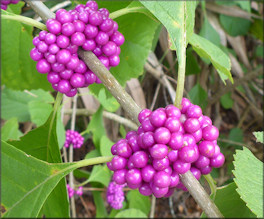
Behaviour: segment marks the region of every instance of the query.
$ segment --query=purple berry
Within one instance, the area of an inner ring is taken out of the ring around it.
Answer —
[[[156,172],[154,175],[153,179],[153,183],[155,186],[162,187],[168,187],[170,184],[170,175],[164,171],[158,171],[160,172]]]
[[[190,169],[191,165],[190,163],[187,163],[180,160],[178,160],[174,162],[173,165],[173,169],[179,174],[183,174],[185,173]]]
[[[210,141],[202,141],[198,146],[200,154],[206,157],[210,158],[214,156],[215,150],[215,145]]]
[[[68,80],[60,80],[60,82],[58,84],[58,91],[65,94],[66,93],[68,93],[72,88]]]
[[[83,75],[85,76],[86,84],[88,85],[93,84],[96,80],[96,76],[93,72],[89,71],[88,71]]]
[[[155,143],[154,134],[153,132],[146,132],[143,137],[142,142],[144,146],[144,148],[148,148],[152,147]]]
[[[98,28],[97,27],[90,24],[87,24],[85,28],[84,33],[88,39],[92,39],[97,36],[98,32]]]
[[[71,97],[75,96],[77,93],[77,89],[76,88],[72,88],[70,91],[65,94],[66,96]]]
[[[182,103],[181,104],[182,106],[181,113],[186,113],[187,109],[191,106],[192,106],[192,103],[186,98],[182,98]]]
[[[191,167],[190,170],[194,177],[198,180],[200,179],[201,175],[201,171],[198,169],[194,167]]]
[[[38,51],[42,53],[44,53],[48,51],[48,46],[44,41],[40,41],[37,46]]]
[[[202,129],[207,126],[210,125],[212,125],[212,123],[211,119],[207,116],[201,116],[199,119],[201,126]]]
[[[72,55],[70,60],[66,65],[67,69],[72,70],[76,69],[79,65],[79,61],[80,61],[78,57],[73,56]]]
[[[183,147],[190,146],[194,146],[196,143],[195,138],[190,134],[184,134],[183,137]]]
[[[101,30],[105,32],[106,32],[110,31],[113,27],[114,23],[112,19],[110,18],[108,18],[104,20],[103,21],[100,25],[99,27],[100,29]]]
[[[117,46],[121,46],[124,42],[125,41],[124,36],[119,32],[117,31],[115,32],[111,35],[110,40],[114,42]]]
[[[60,50],[56,55],[56,59],[58,63],[64,64],[68,63],[71,59],[71,54],[68,50],[64,49]]]
[[[133,152],[135,152],[141,150],[137,142],[138,137],[136,136],[138,135],[135,135],[131,136],[128,140],[128,142]]]
[[[184,123],[184,127],[185,131],[192,134],[193,133],[200,129],[200,124],[198,120],[199,119],[193,118],[188,118]]]
[[[96,44],[94,40],[90,39],[91,40],[85,40],[84,44],[82,46],[83,49],[87,51],[91,51],[95,49],[96,48]]]
[[[127,159],[124,158],[120,156],[116,155],[117,156],[113,157],[112,162],[112,166],[114,170],[118,170],[123,169],[125,168],[127,163]]]
[[[56,35],[55,35],[51,33],[47,33],[45,37],[45,40],[46,44],[52,44],[56,42]]]
[[[84,74],[87,70],[87,67],[85,63],[83,62],[85,61],[79,60],[78,66],[75,68],[75,72],[78,73]]]
[[[71,85],[76,88],[78,88],[83,87],[85,83],[85,79],[84,75],[77,73],[76,73],[72,75],[70,81]]]
[[[171,133],[170,132],[167,128],[161,127],[157,129],[154,134],[155,141],[160,144],[165,144],[169,143],[171,137]]]
[[[71,43],[74,45],[78,46],[82,46],[84,44],[85,40],[85,35],[81,32],[75,32],[71,37]]]
[[[221,167],[224,163],[225,162],[225,158],[223,154],[221,153],[218,154],[218,155],[210,159],[210,166],[213,167],[217,168]]]
[[[58,21],[54,19],[51,19],[47,20],[46,24],[48,31],[56,35],[60,33],[61,31],[61,23]]]
[[[166,121],[164,125],[164,127],[166,127],[171,133],[173,132],[177,132],[179,130],[180,126],[180,121],[175,117],[169,117]]]
[[[101,46],[97,46],[93,51],[93,52],[97,57],[102,55],[103,53],[101,49]]]
[[[209,125],[207,126],[202,129],[202,135],[203,139],[208,141],[212,141],[217,139],[219,135],[219,131],[218,131],[217,127],[216,127],[212,125]]]
[[[149,117],[152,112],[151,110],[147,109],[143,109],[138,115],[138,119],[141,124],[147,117]]]
[[[132,161],[135,167],[138,168],[142,168],[146,166],[148,161],[148,156],[146,152],[142,151],[139,151],[135,152],[132,156]]]
[[[149,182],[152,181],[153,178],[156,171],[155,170],[152,165],[147,165],[141,169],[141,174],[142,178],[145,182]]]
[[[121,185],[125,183],[126,183],[126,176],[127,170],[125,169],[120,169],[122,170],[118,170],[114,172],[113,177],[113,182],[114,180],[117,184]]]
[[[89,22],[91,25],[98,26],[103,22],[103,17],[101,13],[99,12],[94,12],[90,14],[89,18]]]
[[[152,190],[149,184],[150,183],[141,183],[143,184],[139,187],[139,191],[142,195],[146,196],[150,196],[152,194]]]
[[[131,169],[127,171],[126,176],[126,180],[128,184],[132,184],[136,185],[141,183],[142,181],[141,173],[140,170],[136,169]]]
[[[176,107],[173,105],[169,105],[165,107],[165,112],[166,110],[167,117],[174,117],[178,119],[179,119],[181,115],[181,111]]]
[[[43,54],[39,52],[36,48],[33,48],[30,53],[30,58],[31,56],[32,60],[37,61],[41,60],[43,58]]]
[[[153,111],[150,116],[149,118],[151,123],[152,123],[152,125],[156,127],[160,127],[164,126],[164,125],[166,121],[167,117],[165,112],[158,109],[154,111]]]
[[[53,44],[49,45],[48,51],[50,52],[48,53],[55,54],[61,49],[56,45],[58,44]]]
[[[149,149],[150,155],[155,159],[161,159],[167,156],[168,152],[168,147],[166,145],[162,144],[155,144],[154,146]]]
[[[74,32],[75,34],[76,29],[75,31],[75,27],[73,23],[64,23],[62,26],[62,31],[61,31],[63,35],[70,37],[68,36],[71,36]]]
[[[202,129],[198,129],[196,132],[192,133],[192,135],[195,139],[196,143],[198,143],[202,138]]]
[[[98,58],[102,63],[105,67],[109,67],[109,59],[107,57],[103,56],[99,56]]]
[[[119,65],[120,61],[120,59],[118,55],[111,55],[113,56],[109,56],[109,66],[115,67],[115,66]]]
[[[146,132],[150,131],[154,131],[155,129],[155,128],[150,121],[149,117],[147,118],[143,121],[141,122],[143,130]]]
[[[182,161],[187,163],[191,163],[195,162],[198,158],[199,156],[199,152],[198,154],[194,147],[198,147],[195,145],[195,146],[191,146],[183,147],[179,152],[179,157]]]
[[[169,188],[167,187],[160,187],[153,185],[152,188],[153,195],[157,198],[160,198],[165,196],[168,192]]]
[[[189,118],[200,118],[198,117],[202,116],[202,110],[200,106],[196,105],[193,105],[189,107],[186,112],[186,116]]]
[[[60,13],[56,13],[56,20],[58,20],[61,24],[68,23],[72,22],[72,15],[68,12],[66,10],[64,11],[60,11]]]
[[[125,141],[125,142],[118,143],[116,147],[116,151],[117,155],[127,158],[129,158],[132,154],[132,150],[129,144]]]
[[[162,159],[153,159],[152,164],[155,170],[160,171],[161,171],[167,168],[168,166],[169,168],[170,162],[168,158],[168,157],[166,157]]]
[[[85,23],[79,20],[75,20],[73,23],[73,24],[75,28],[76,32],[82,32],[80,33],[84,32],[85,28]]]
[[[59,82],[60,81],[60,77],[58,73],[52,72],[51,72],[47,74],[47,79],[51,84],[55,84]]]
[[[96,37],[95,38],[95,42],[100,45],[103,45],[107,44],[108,40],[109,42],[109,37],[105,32],[99,31]]]
[[[168,144],[173,150],[177,150],[181,148],[182,146],[183,148],[183,135],[181,133],[177,132],[173,133],[172,132],[170,140]]]
[[[210,173],[212,171],[212,167],[208,165],[208,166],[205,167],[200,169],[202,175],[206,175]]]
[[[36,67],[38,72],[43,74],[48,73],[51,71],[51,67],[49,63],[44,59],[42,59],[38,61]]]
[[[114,55],[116,52],[117,47],[115,43],[111,41],[107,42],[103,47],[102,45],[102,50],[105,55],[108,56]]]
[[[87,22],[88,24],[89,18],[89,14],[87,12],[83,11],[81,12],[80,12],[78,16],[79,20],[86,24]]]
[[[196,160],[194,164],[195,164],[195,166],[199,169],[203,168],[209,165],[210,163],[210,159],[204,156],[200,155],[198,159]]]
[[[180,179],[178,173],[175,171],[174,170],[171,174],[170,179],[170,186],[168,187],[172,188],[176,187],[179,183]]]
[[[61,48],[67,48],[69,46],[70,42],[69,38],[68,37],[63,35],[59,35],[57,38],[57,42],[56,40],[57,45]]]
[[[175,162],[178,158],[178,150],[172,150],[168,153],[168,157],[171,163]]]

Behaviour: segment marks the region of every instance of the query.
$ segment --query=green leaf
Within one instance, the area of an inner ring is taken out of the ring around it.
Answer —
[[[127,197],[128,202],[128,206],[130,209],[132,208],[141,210],[144,214],[148,215],[150,211],[150,207],[151,205],[150,200],[148,196],[144,196],[140,194],[138,190],[132,190],[128,192],[126,197]]]
[[[36,69],[36,63],[30,57],[30,52],[33,47],[32,40],[33,39],[32,35],[33,27],[29,26],[13,20],[1,19],[1,30],[4,33],[1,38],[1,52],[6,55],[1,56],[1,84],[3,84],[10,88],[17,90],[32,89],[36,89],[41,88],[45,90],[51,90],[52,88],[50,84],[47,80],[45,75],[38,73]],[[13,12],[11,8],[9,12]]]
[[[231,129],[231,130],[229,134],[228,139],[236,142],[243,143],[243,130],[239,128],[235,128]]]
[[[218,208],[225,218],[255,218],[255,216],[247,207],[245,203],[240,197],[236,190],[237,188],[235,183],[230,183],[230,184],[220,187],[217,188],[214,202]],[[206,217],[204,213],[203,213],[201,217]]]
[[[37,158],[41,160],[46,161],[50,163],[60,163],[62,162],[57,140],[56,123],[56,115],[52,125],[53,111],[45,124],[29,132],[20,139],[20,141],[9,141],[8,143],[12,144],[12,145],[28,154]],[[67,217],[69,216],[69,207],[67,199],[67,195],[65,179],[62,179],[59,183],[49,196],[43,207],[43,212],[46,216]]]
[[[229,92],[227,93],[222,96],[221,95],[220,102],[223,107],[223,108],[227,109],[231,109],[233,106],[234,102],[232,98],[231,97],[231,92]]]
[[[23,133],[19,130],[19,126],[18,123],[17,118],[11,118],[10,120],[6,121],[4,125],[1,129],[1,139],[4,141],[11,139],[16,140],[18,140],[21,135],[22,137]]]
[[[235,168],[233,172],[234,176],[235,176],[234,181],[238,187],[237,191],[248,207],[258,217],[263,218],[263,163],[254,156],[250,150],[245,147],[244,146],[243,150],[236,150],[236,154],[234,156],[234,166]]]
[[[263,42],[263,20],[259,19],[254,19],[253,23],[250,27],[250,28],[249,32],[255,36],[255,37]],[[262,51],[263,53],[263,50]]]
[[[256,142],[264,143],[264,132],[263,131],[259,131],[257,132],[253,132],[253,133],[256,138]]]
[[[147,215],[145,214],[141,211],[137,209],[129,208],[131,209],[128,209],[121,211],[117,214],[116,214],[115,218],[147,218]]]
[[[44,102],[36,101],[32,101],[28,103],[29,110],[31,119],[31,121],[37,125],[37,127],[45,123],[47,120],[49,116],[52,111],[53,107],[49,104]]]
[[[201,87],[199,83],[198,83],[189,91],[188,95],[189,94],[191,102],[196,105],[199,105],[203,108],[201,109],[205,109],[205,108],[207,104],[207,98],[208,96],[206,91]]]
[[[100,140],[100,151],[102,156],[112,156],[111,149],[111,148],[114,143],[115,142],[113,142],[106,136],[102,136],[102,138]]]
[[[200,31],[199,35],[205,38],[210,41],[217,46],[221,46],[220,37],[218,33],[211,25],[206,17],[204,19],[204,22]]]
[[[110,171],[106,165],[97,165],[95,166],[94,166],[90,176],[88,180],[87,179],[87,183],[90,182],[97,182],[101,183],[105,186],[107,187],[110,181],[111,175]]]
[[[65,132],[66,133],[63,122],[62,123],[61,116],[61,109],[60,107],[57,113],[57,117],[55,118],[57,118],[56,125],[57,123],[56,130],[57,134],[57,138],[59,146],[59,148],[60,150],[63,146],[66,138],[65,134],[66,136]]]
[[[11,217],[15,218],[22,217],[26,218],[37,217],[46,199],[62,178],[78,166],[69,163],[65,164],[51,164],[35,158],[3,141],[2,142],[1,149],[2,167],[6,167],[1,169],[1,205],[5,212],[2,216],[5,217]],[[55,208],[54,216],[59,214],[55,212],[60,210]],[[67,217],[67,214],[63,214],[62,217]],[[66,194],[66,187],[65,192]]]
[[[125,127],[121,124],[119,129],[119,133],[120,133],[122,138],[125,138],[127,133],[126,132]]]
[[[103,86],[105,85],[99,84],[94,84],[90,86],[89,85],[89,89],[92,95],[96,97],[105,109],[110,112],[115,112],[120,106],[116,99],[112,96],[112,94]]]
[[[96,113],[93,115],[91,120],[87,128],[87,131],[91,131],[93,135],[93,143],[95,144],[96,148],[99,148],[100,144],[101,135],[102,136],[106,135],[105,129],[103,123],[103,118],[102,116],[103,110],[102,106],[100,106]]]
[[[218,47],[212,43],[208,40],[196,34],[192,34],[190,38],[189,42],[192,46],[199,56],[209,59],[218,72],[220,77],[225,84],[225,79],[230,79],[233,84],[233,79],[231,73],[230,74],[231,65],[229,57]]]
[[[192,51],[194,50],[191,47],[186,50],[186,75],[188,75],[199,74],[201,70],[201,69],[197,61],[195,56],[194,56]]]
[[[86,154],[85,159],[93,158],[96,157],[100,156],[100,154],[98,150],[96,149],[94,150],[93,150]]]
[[[147,16],[146,15],[137,13],[137,14],[133,13],[122,16],[115,19],[119,26],[119,31],[124,35],[125,39],[125,43],[121,47],[120,60],[120,64],[115,67],[110,69],[110,71],[115,77],[121,85],[125,85],[126,81],[132,78],[136,78],[143,73],[144,67],[145,62],[152,47],[152,42],[154,39],[155,32],[159,24]]]
[[[249,20],[237,17],[233,17],[221,14],[220,15],[220,22],[223,27],[228,34],[232,36],[246,35],[248,33],[251,23]]]
[[[96,218],[107,218],[107,212],[104,204],[104,200],[101,195],[101,192],[97,191],[92,191],[94,202],[96,206]]]
[[[54,102],[54,99],[49,92],[44,91],[40,89],[36,90],[31,90],[28,92],[16,91],[9,89],[5,87],[2,91],[1,102],[1,113],[2,111],[1,118],[2,118],[6,120],[11,118],[13,117],[17,117],[19,122],[31,121],[30,120],[30,115],[29,110],[28,103],[32,101],[39,101],[47,103],[51,103]]]
[[[25,2],[21,1],[20,1],[16,4],[9,4],[7,10],[5,11],[10,12],[20,15],[19,14],[21,13],[21,9],[25,4]],[[2,13],[2,10],[1,11]]]
[[[184,58],[182,55],[186,48],[187,44],[186,44],[189,38],[193,33],[196,1],[174,1],[176,2],[170,1],[140,1],[165,27],[169,33],[172,44],[171,49],[176,49],[178,59],[181,64]]]

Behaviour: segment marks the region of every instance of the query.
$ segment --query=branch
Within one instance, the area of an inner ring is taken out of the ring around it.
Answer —
[[[128,95],[124,89],[107,69],[93,53],[89,51],[85,51],[80,49],[78,52],[79,55],[83,60],[89,68],[92,71],[96,74],[105,86],[117,100],[124,109],[129,115],[131,119],[139,125],[139,121],[137,120],[137,116],[141,109],[139,107],[134,101],[130,95]],[[222,218],[222,215],[203,188],[189,170],[188,172],[180,176],[183,183],[189,191],[190,193],[203,210],[208,217],[214,217]],[[45,21],[49,18],[52,17],[50,12],[48,11],[49,9],[41,2],[33,1],[29,0],[25,0]],[[86,165],[86,160],[78,162],[79,167]]]

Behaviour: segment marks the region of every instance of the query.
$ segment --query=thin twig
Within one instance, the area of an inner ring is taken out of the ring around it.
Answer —
[[[151,106],[150,107],[151,112],[154,108],[157,98],[160,88],[161,83],[158,83],[157,87],[155,91]]]
[[[73,98],[73,111],[71,121],[71,130],[74,130],[75,128],[76,113],[77,103],[77,98],[76,94]],[[76,218],[76,212],[74,196],[72,196],[71,199],[71,203],[72,217],[75,218]],[[70,144],[69,149],[69,162],[73,162],[73,146],[74,145]],[[69,183],[71,188],[74,188],[74,179],[73,172],[70,172],[69,177]]]
[[[153,218],[154,218],[155,214],[156,201],[156,197],[153,195],[152,194],[151,207],[150,216],[148,217]]]
[[[64,115],[65,111],[64,104],[63,104],[65,101],[65,96],[63,96],[62,106],[61,111],[61,121],[63,122]],[[64,162],[67,163],[68,161],[67,155],[67,151],[65,147],[63,145],[63,152]]]
[[[137,125],[133,122],[130,120],[113,113],[105,111],[103,111],[103,116],[106,118],[110,119],[126,126],[130,128],[135,130],[137,129]],[[76,115],[80,115],[89,116],[93,115],[96,111],[89,110],[89,109],[84,108],[82,109],[77,109],[76,111]],[[65,114],[72,114],[72,109],[66,109],[65,112]]]
[[[176,217],[174,209],[172,197],[169,197],[168,201],[169,199],[169,205],[171,214],[173,218],[177,218]]]

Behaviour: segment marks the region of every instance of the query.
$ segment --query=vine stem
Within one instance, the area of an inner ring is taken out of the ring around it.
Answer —
[[[28,25],[33,26],[42,30],[47,30],[46,25],[35,20],[24,16],[18,15],[4,15],[6,14],[2,15],[1,16],[2,19],[13,20],[21,22]]]
[[[131,96],[127,94],[123,87],[122,87],[108,70],[92,52],[88,51],[84,51],[80,49],[78,52],[78,54],[83,60],[90,69],[95,73],[110,92],[117,100],[124,109],[128,114],[133,121],[140,125],[139,121],[137,120],[137,116],[141,109],[134,101]],[[204,211],[207,216],[211,218],[223,218],[222,214],[206,192],[189,170],[188,172],[180,176],[183,183],[196,201]],[[37,1],[25,0],[45,21],[55,15],[53,14],[49,16],[51,12],[49,10],[42,2]],[[85,166],[108,162],[114,157],[112,156],[110,157],[98,157],[87,160],[81,160],[76,163],[76,168],[79,168]],[[178,97],[182,96],[178,90]],[[180,103],[180,99],[175,102]],[[38,3],[37,5],[32,3]]]

